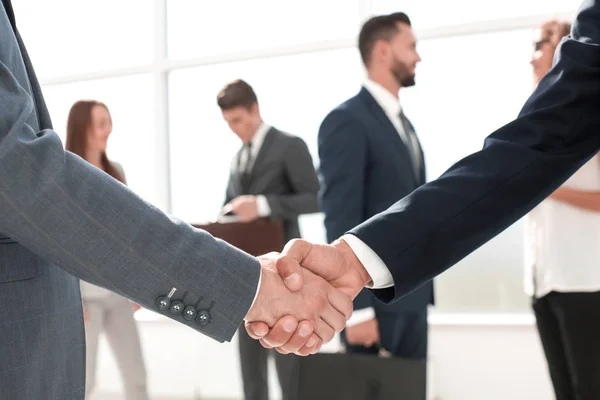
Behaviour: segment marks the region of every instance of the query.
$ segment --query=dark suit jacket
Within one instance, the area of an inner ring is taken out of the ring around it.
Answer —
[[[329,243],[340,237],[348,230],[389,207],[398,199],[407,195],[425,182],[426,174],[424,166],[416,171],[406,147],[398,132],[381,107],[364,87],[358,94],[333,110],[325,119],[320,127],[318,140],[322,185],[320,197],[321,207],[325,214],[325,224]],[[354,301],[354,309],[361,309],[372,306],[378,311],[413,312],[422,312],[433,299],[433,284],[429,283],[403,300],[392,305],[387,305],[376,300],[369,291],[363,290]],[[420,159],[424,159],[422,151]]]
[[[285,241],[300,237],[300,232],[298,224],[298,215],[319,212],[318,199],[319,182],[313,163],[312,158],[304,141],[300,138],[271,128],[267,133],[252,166],[248,193],[244,193],[236,161],[239,157],[239,152],[235,156],[226,193],[226,203],[243,194],[265,195],[271,211],[271,219],[283,219]]]
[[[373,291],[382,301],[391,301],[401,298],[440,274],[522,217],[556,189],[600,149],[600,5],[598,1],[588,0],[581,6],[569,36],[564,38],[557,50],[554,65],[525,104],[516,120],[500,128],[486,139],[482,150],[461,160],[439,178],[423,186],[395,204],[388,210],[350,231],[372,248],[383,260],[391,271],[395,282],[394,288]]]

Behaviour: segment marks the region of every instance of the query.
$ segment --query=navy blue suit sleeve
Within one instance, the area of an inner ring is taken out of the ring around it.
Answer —
[[[458,162],[438,179],[423,186],[382,213],[372,218],[351,231],[375,251],[390,269],[394,278],[395,288],[374,291],[374,295],[387,302],[400,298],[444,271],[508,227],[537,205],[594,155],[598,152],[600,144],[600,7],[596,1],[587,1],[581,7],[570,36],[564,39],[557,50],[555,64],[526,103],[516,120],[499,129],[486,139],[482,150]]]
[[[365,220],[364,201],[364,190],[365,172],[367,164],[367,146],[365,128],[347,113],[337,110],[327,116],[321,125],[318,137],[318,148],[320,160],[320,171],[322,182],[320,197],[321,208],[325,216],[324,220],[328,243],[337,239],[347,231]],[[372,300],[372,295],[364,289],[354,301],[354,309],[370,308]]]

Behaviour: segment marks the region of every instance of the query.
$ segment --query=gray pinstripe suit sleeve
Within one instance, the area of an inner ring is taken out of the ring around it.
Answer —
[[[173,299],[182,299],[185,305],[196,305],[198,310],[209,310],[211,319],[208,324],[185,320],[181,314],[164,314],[220,341],[230,340],[247,312],[255,295],[261,268],[256,259],[203,232],[172,219],[128,190],[125,186],[63,149],[61,142],[55,132],[47,130],[36,133],[33,127],[36,112],[34,104],[24,85],[22,61],[10,57],[0,60],[0,232],[22,244],[40,257],[57,265],[76,277],[118,293],[152,310],[157,310],[156,299],[176,288]],[[19,55],[15,42],[3,41],[0,54]]]

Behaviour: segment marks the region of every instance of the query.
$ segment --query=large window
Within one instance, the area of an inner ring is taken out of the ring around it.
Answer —
[[[92,1],[70,0],[19,0],[14,2],[17,23],[35,66],[38,77],[42,79],[144,65],[152,61],[154,41],[153,29],[154,19],[153,1],[143,0],[112,0]]]
[[[311,0],[297,1],[263,0],[248,1],[244,0],[231,0],[207,2],[194,0],[168,1],[168,33],[169,57],[174,58],[213,57],[221,55],[246,54],[253,51],[261,50],[350,38],[355,38],[360,24],[360,2],[356,0]]]
[[[535,15],[571,12],[581,4],[582,0],[509,0],[497,1],[463,0],[452,1],[438,0],[431,1],[415,0],[398,1],[394,0],[371,0],[373,14],[382,14],[400,11],[408,13],[416,29],[422,29],[455,26],[474,23],[480,23],[486,21],[494,21],[519,17],[527,17]]]
[[[358,91],[361,83],[362,69],[357,51],[353,49],[347,49],[224,64],[174,71],[170,78],[170,115],[173,209],[174,215],[189,221],[207,220],[216,217],[223,200],[232,157],[242,145],[223,120],[216,102],[216,95],[222,86],[233,79],[241,78],[253,85],[258,97],[262,115],[266,122],[282,130],[298,135],[306,141],[316,165],[317,161],[316,137],[321,120],[333,107]],[[310,235],[321,235],[314,232]]]

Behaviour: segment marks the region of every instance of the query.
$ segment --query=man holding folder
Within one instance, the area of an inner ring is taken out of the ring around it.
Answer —
[[[302,139],[282,132],[264,123],[261,117],[256,95],[252,87],[243,80],[236,80],[227,84],[217,96],[217,102],[222,112],[223,117],[233,132],[241,139],[243,146],[233,159],[224,208],[222,214],[235,215],[241,222],[250,222],[267,217],[282,221],[285,241],[300,237],[298,222],[298,215],[319,212],[318,197],[319,183],[308,148]],[[241,329],[238,336],[245,400],[268,400],[268,378],[267,359],[269,352],[258,342],[249,337],[245,330]],[[293,355],[286,355],[275,353],[275,362],[284,400],[296,399],[298,390],[298,359]]]

